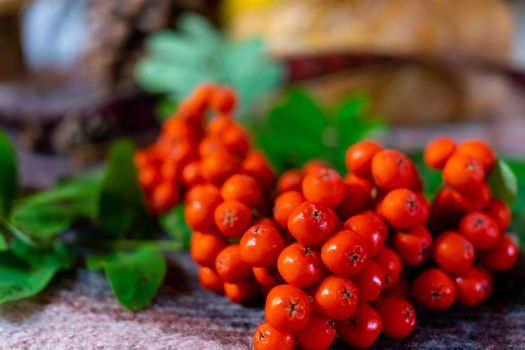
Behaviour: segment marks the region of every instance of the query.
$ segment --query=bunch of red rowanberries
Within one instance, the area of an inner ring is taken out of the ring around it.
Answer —
[[[254,345],[256,349],[293,348],[295,341],[304,349],[328,349],[338,333],[343,341],[356,348],[367,348],[375,342],[380,333],[395,339],[405,338],[414,330],[416,319],[415,311],[398,282],[404,264],[419,265],[427,259],[432,242],[432,235],[424,225],[429,216],[430,206],[421,192],[422,184],[413,162],[404,154],[396,150],[386,149],[371,141],[365,141],[348,148],[345,159],[349,175],[344,179],[334,170],[320,162],[311,162],[302,170],[289,170],[282,175],[277,184],[277,196],[273,209],[273,217],[284,233],[288,246],[283,249],[274,265],[286,284],[276,285],[267,295],[265,310],[266,321],[254,333]],[[389,231],[394,233],[388,240]]]
[[[166,123],[157,144],[137,153],[136,160],[142,185],[147,195],[151,211],[157,214],[168,209],[184,196],[186,221],[193,230],[190,246],[191,255],[199,267],[199,280],[206,289],[224,294],[235,303],[248,303],[266,294],[265,321],[255,331],[253,343],[256,349],[292,349],[296,343],[307,350],[328,349],[338,334],[343,341],[356,348],[366,348],[372,345],[381,333],[388,337],[399,339],[409,336],[415,327],[416,315],[410,299],[432,310],[446,309],[456,300],[463,305],[475,305],[490,296],[493,279],[487,270],[502,271],[515,264],[518,253],[517,245],[504,233],[510,221],[510,210],[504,203],[491,197],[490,190],[484,180],[495,160],[491,149],[478,141],[466,142],[457,146],[447,139],[439,139],[428,145],[424,160],[432,167],[442,169],[445,184],[431,205],[422,194],[423,185],[413,162],[403,152],[384,148],[372,141],[364,141],[349,147],[345,158],[348,174],[345,178],[322,161],[312,160],[302,168],[285,171],[275,184],[275,175],[263,154],[251,149],[249,134],[231,118],[236,102],[235,95],[229,88],[205,84],[181,105],[175,116]],[[476,266],[471,266],[478,251]],[[208,116],[208,108],[216,115]]]
[[[202,206],[195,203],[204,196],[209,207],[214,207],[220,200],[220,191],[226,201],[236,201],[222,206],[224,212],[230,205],[246,213],[246,208],[238,204],[242,204],[252,209],[259,205],[272,187],[275,177],[271,168],[262,153],[251,150],[249,133],[233,120],[233,113],[237,104],[237,97],[233,90],[224,86],[206,84],[197,88],[191,96],[180,104],[175,114],[166,121],[158,138],[154,144],[136,152],[134,161],[138,170],[140,184],[146,195],[148,205],[152,213],[157,214],[167,211],[183,199],[187,201],[188,222],[197,230],[206,230],[214,220],[213,213],[209,216],[204,215],[205,211]],[[249,193],[237,194],[236,191],[249,191]],[[219,192],[220,186],[227,183]]]
[[[424,155],[425,162],[430,167],[442,170],[444,185],[437,194],[432,206],[429,226],[435,235],[432,253],[433,260],[437,266],[422,271],[415,279],[412,285],[412,294],[416,302],[429,309],[442,310],[449,308],[455,301],[466,306],[473,306],[490,297],[493,283],[491,271],[498,272],[507,270],[514,266],[518,259],[519,251],[517,245],[507,232],[511,218],[510,208],[503,202],[492,197],[490,188],[486,181],[495,163],[495,154],[483,141],[471,140],[456,144],[453,140],[446,138],[439,138],[427,145]]]

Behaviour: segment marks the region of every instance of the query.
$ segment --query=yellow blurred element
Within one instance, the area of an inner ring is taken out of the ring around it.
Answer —
[[[222,11],[223,17],[228,23],[237,16],[243,14],[244,12],[256,10],[264,8],[273,4],[277,2],[277,0],[224,0],[222,6]]]

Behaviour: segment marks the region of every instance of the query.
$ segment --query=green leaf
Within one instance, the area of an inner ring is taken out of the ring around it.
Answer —
[[[510,205],[516,200],[517,196],[518,187],[517,180],[516,176],[506,161],[499,159],[495,163],[493,168],[489,176],[488,181],[492,192],[495,197],[505,202]]]
[[[74,215],[71,211],[69,207],[60,204],[52,203],[47,204],[37,204],[15,207],[10,217],[11,223],[26,234],[37,240],[42,244],[47,245],[60,233],[68,229],[71,225],[74,219]]]
[[[0,234],[0,252],[8,250],[8,244],[4,236]]]
[[[59,269],[55,264],[46,264],[32,265],[10,252],[0,253],[0,304],[9,301],[13,301],[23,299],[34,295],[38,293],[48,285],[52,278]]]
[[[184,215],[184,204],[179,204],[168,212],[161,215],[160,220],[160,224],[163,229],[173,237],[175,241],[180,243],[185,249],[189,249],[189,243],[192,232],[190,228],[187,224]]]
[[[423,151],[414,151],[416,152],[407,153],[416,166],[419,174],[424,185],[424,193],[426,197],[431,201],[437,193],[442,184],[442,179],[441,172],[430,168],[424,163]]]
[[[238,114],[245,117],[252,106],[263,99],[283,85],[285,74],[284,65],[268,56],[264,41],[257,39],[251,39],[243,41],[233,41],[213,27],[204,17],[192,14],[186,14],[179,19],[177,31],[163,31],[154,33],[147,39],[146,54],[137,64],[135,70],[135,78],[140,85],[149,92],[163,94],[167,99],[175,100],[187,97],[200,84],[207,82],[213,82],[228,85],[236,89],[239,97],[239,103]]]
[[[0,129],[0,167],[1,171],[0,182],[0,215],[6,217],[10,211],[11,205],[16,197],[18,189],[17,170],[16,154],[14,149],[6,132]]]
[[[150,229],[150,221],[142,191],[139,184],[136,170],[133,161],[134,147],[132,143],[126,140],[119,140],[113,144],[110,151],[101,189],[98,205],[98,223],[101,229],[107,233],[110,237],[119,238],[129,231],[143,235],[147,233]]]
[[[57,235],[66,230],[79,218],[94,218],[96,211],[99,190],[103,174],[97,170],[88,172],[78,177],[61,182],[55,187],[28,197],[15,203],[9,219],[16,228],[12,233],[18,236],[22,235],[39,245],[49,246]]]
[[[88,260],[88,265],[91,268],[103,268],[107,278],[119,302],[127,308],[134,311],[144,308],[148,305],[156,294],[164,279],[166,272],[166,262],[162,255],[153,246],[145,246],[129,254],[120,253],[101,257],[93,257]]]
[[[47,286],[53,277],[60,269],[69,268],[72,262],[72,258],[63,245],[53,249],[43,250],[38,250],[26,245],[16,239],[12,244],[11,249],[0,253],[0,303],[18,300],[30,297],[37,294]]]

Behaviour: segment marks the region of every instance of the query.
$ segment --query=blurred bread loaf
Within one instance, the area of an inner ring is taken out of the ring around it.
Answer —
[[[392,63],[387,60],[378,64],[363,66],[309,80],[303,83],[326,102],[334,102],[356,91],[364,91],[372,97],[374,111],[383,115],[391,121],[405,123],[440,122],[491,117],[506,99],[510,86],[506,78],[498,73],[479,70],[475,63],[492,63],[504,66],[508,64],[513,41],[513,16],[505,1],[497,0],[282,0],[265,7],[240,12],[231,20],[231,35],[237,38],[260,36],[266,39],[271,53],[279,57],[296,59],[313,55],[343,55],[361,54],[409,58],[406,63]]]

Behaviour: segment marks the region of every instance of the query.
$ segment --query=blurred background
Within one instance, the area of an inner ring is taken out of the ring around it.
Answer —
[[[525,5],[524,1],[486,0],[223,0],[0,0],[0,124],[9,130],[19,149],[23,185],[33,188],[49,186],[58,178],[100,161],[112,139],[124,136],[133,138],[138,144],[146,144],[154,138],[163,119],[172,113],[178,102],[202,82],[215,81],[231,85],[238,90],[241,102],[239,118],[252,129],[260,146],[268,153],[278,168],[329,152],[335,143],[347,144],[365,137],[375,137],[386,144],[414,151],[437,135],[446,134],[458,139],[482,138],[511,159],[525,158]],[[316,119],[324,119],[318,145],[306,145],[298,124],[315,125]],[[270,136],[287,134],[281,142],[269,142]]]

